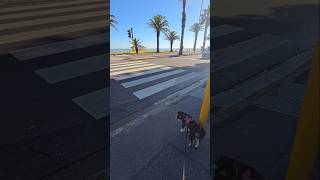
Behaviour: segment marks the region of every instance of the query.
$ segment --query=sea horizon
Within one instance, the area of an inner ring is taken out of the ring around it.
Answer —
[[[113,48],[109,50],[112,52],[110,53],[121,52],[131,52],[131,49],[119,48]],[[160,51],[170,51],[170,48],[159,48]],[[154,51],[158,50],[155,48],[147,48],[144,50],[150,51],[150,50]],[[179,50],[179,48],[173,48],[173,51]],[[191,48],[183,48],[186,49],[193,49]],[[196,48],[199,49],[201,48]]]

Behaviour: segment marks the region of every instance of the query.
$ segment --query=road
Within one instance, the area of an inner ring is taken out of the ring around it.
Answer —
[[[216,38],[213,45],[214,51],[211,58],[212,100],[212,107],[211,116],[213,120],[211,128],[211,136],[213,140],[211,146],[213,157],[228,156],[255,168],[265,179],[285,179],[288,164],[300,110],[302,104],[310,66],[310,61],[314,51],[314,47],[319,34],[319,1],[276,1],[272,0],[264,1],[245,0],[240,2],[226,1],[214,1],[214,14],[212,18],[213,26],[211,33],[218,31],[219,26],[228,25],[242,28],[242,30]],[[319,175],[314,167],[312,178],[317,179]]]
[[[102,91],[107,88],[106,74],[108,66],[106,60],[108,51],[107,44],[108,38],[105,17],[108,7],[105,1],[101,0],[86,1],[88,0],[48,1],[44,0],[22,1],[0,1],[0,22],[1,96],[2,118],[0,147],[0,179],[80,179],[91,176],[101,171],[105,172],[108,150],[106,142],[108,137],[106,115],[102,115],[97,119],[90,115],[90,110],[86,109],[85,98],[93,92]],[[105,90],[100,99],[106,109],[107,95]]]

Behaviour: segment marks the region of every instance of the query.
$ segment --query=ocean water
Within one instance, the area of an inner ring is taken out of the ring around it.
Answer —
[[[131,50],[129,49],[110,49],[111,53],[118,52],[131,52]]]
[[[131,52],[131,49],[110,49],[111,53],[120,52]],[[160,48],[160,51],[168,51],[171,49],[169,48]],[[156,48],[152,48],[150,49],[144,49],[147,51],[156,51]],[[193,49],[191,48],[184,48],[185,51],[190,51]],[[177,48],[173,48],[173,51],[178,51],[179,49]]]

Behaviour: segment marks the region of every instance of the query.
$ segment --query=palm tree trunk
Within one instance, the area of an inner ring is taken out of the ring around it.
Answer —
[[[171,41],[170,44],[170,52],[173,52],[172,48],[173,44],[173,41]]]
[[[183,53],[183,46],[184,32],[185,28],[186,14],[185,12],[186,0],[182,0],[183,9],[182,14],[182,28],[181,37],[180,46],[179,55],[182,55]]]
[[[193,50],[195,53],[196,50],[196,46],[197,42],[198,32],[195,33],[195,38]]]
[[[159,40],[160,32],[157,32],[157,53],[159,53]]]
[[[202,48],[203,46],[203,51],[205,49],[206,39],[207,34],[207,30],[208,26],[205,26],[204,35],[203,44]]]

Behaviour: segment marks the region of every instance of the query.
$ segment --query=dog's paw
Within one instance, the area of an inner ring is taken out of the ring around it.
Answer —
[[[199,139],[198,138],[195,140],[195,144],[194,147],[197,148],[199,147],[200,143]]]

